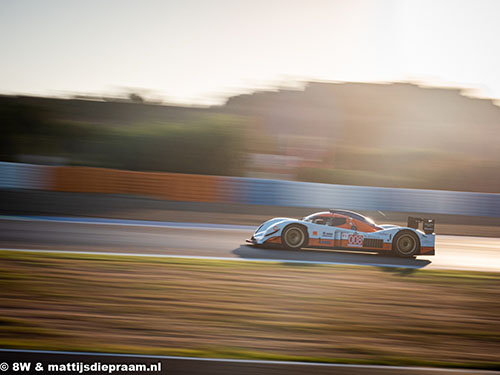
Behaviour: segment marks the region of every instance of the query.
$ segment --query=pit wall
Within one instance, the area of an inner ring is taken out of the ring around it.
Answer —
[[[440,214],[500,217],[500,194],[447,191],[355,186],[234,177],[198,175],[171,173],[141,172],[87,167],[47,166],[27,164],[0,162],[0,189],[26,189],[67,192],[135,195],[174,201],[232,203],[297,207],[338,208],[367,211],[422,212]]]

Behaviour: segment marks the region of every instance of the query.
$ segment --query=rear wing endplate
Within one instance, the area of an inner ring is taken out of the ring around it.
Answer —
[[[418,229],[421,222],[423,223],[423,229],[424,233],[429,234],[430,234],[434,233],[435,225],[435,219],[424,218],[414,217],[408,217],[408,219],[407,226],[411,228]]]

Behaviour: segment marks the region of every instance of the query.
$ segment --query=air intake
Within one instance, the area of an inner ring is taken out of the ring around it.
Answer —
[[[364,239],[363,243],[363,247],[374,248],[382,248],[383,246],[383,240],[379,239]]]

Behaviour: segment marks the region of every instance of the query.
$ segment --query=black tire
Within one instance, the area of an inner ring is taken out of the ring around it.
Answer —
[[[394,238],[392,245],[392,250],[394,254],[400,257],[412,257],[418,253],[420,249],[420,244],[419,239],[417,235],[410,231],[400,231]]]
[[[286,227],[282,232],[281,239],[283,247],[293,250],[298,250],[307,245],[308,241],[308,235],[306,230],[302,226],[293,224]]]

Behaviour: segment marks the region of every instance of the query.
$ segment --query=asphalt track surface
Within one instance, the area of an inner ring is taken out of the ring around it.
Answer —
[[[251,237],[254,227],[211,224],[153,222],[114,220],[14,217],[2,217],[0,221],[0,249],[47,250],[126,254],[156,256],[211,258],[238,260],[322,263],[363,265],[373,266],[486,271],[500,272],[500,238],[453,236],[436,236],[436,256],[420,256],[415,259],[405,259],[383,255],[337,251],[320,251],[312,249],[297,251],[290,251],[279,249],[261,249],[245,245],[245,239]]]
[[[183,374],[224,375],[275,375],[279,374],[296,375],[309,374],[328,375],[332,374],[339,375],[402,375],[496,375],[500,373],[496,371],[485,371],[469,369],[454,369],[394,366],[354,365],[275,361],[243,360],[180,357],[135,355],[86,353],[40,351],[20,350],[0,350],[0,368],[12,369],[15,363],[30,363],[30,371],[21,372],[25,374],[42,374],[55,373],[46,371],[49,364],[72,364],[91,365],[95,363],[120,365],[139,364],[151,365],[161,363],[161,371],[133,372],[137,374],[158,374],[179,375]],[[79,371],[63,372],[58,371],[57,374],[77,374]],[[45,370],[42,371],[33,371],[37,363]],[[91,372],[95,374],[109,374],[109,371]],[[122,374],[130,372],[115,371],[114,374]]]

